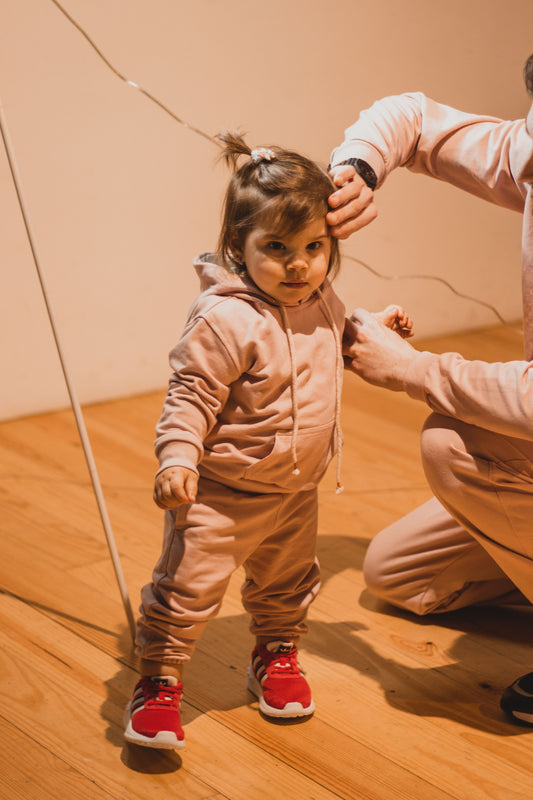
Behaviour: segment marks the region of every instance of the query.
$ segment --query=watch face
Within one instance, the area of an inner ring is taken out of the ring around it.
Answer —
[[[354,165],[357,172],[363,179],[368,186],[373,190],[374,190],[377,183],[377,177],[373,169],[364,161],[360,159],[354,159]]]
[[[363,160],[358,158],[348,158],[335,166],[340,166],[347,164],[354,166],[355,170],[370,188],[374,190],[377,184],[377,175],[371,166]]]

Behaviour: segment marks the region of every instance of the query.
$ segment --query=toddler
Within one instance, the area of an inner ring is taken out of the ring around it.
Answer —
[[[319,568],[315,553],[317,526],[317,485],[342,442],[339,419],[343,361],[341,345],[346,311],[330,285],[339,265],[338,244],[327,229],[328,196],[336,189],[327,173],[309,159],[278,147],[250,150],[240,134],[222,134],[225,159],[234,169],[226,195],[218,253],[201,256],[193,263],[200,278],[201,293],[191,309],[182,337],[169,356],[173,373],[157,430],[156,453],[161,464],[155,480],[154,501],[166,510],[163,549],[150,584],[143,588],[137,642],[141,657],[141,675],[126,713],[126,740],[141,745],[160,748],[183,748],[184,736],[180,720],[183,669],[208,621],[217,615],[232,573],[243,566],[242,602],[251,619],[250,628],[255,640],[247,675],[247,688],[259,698],[259,709],[269,717],[306,717],[314,711],[311,691],[298,662],[297,643],[306,628],[306,613],[319,588]],[[389,327],[410,328],[410,320],[398,306],[382,312]],[[340,490],[340,458],[338,454],[337,485]],[[239,156],[246,156],[246,162],[237,168]]]

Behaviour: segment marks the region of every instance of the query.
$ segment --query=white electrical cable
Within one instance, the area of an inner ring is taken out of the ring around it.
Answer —
[[[57,0],[51,0],[58,9],[66,18],[79,32],[85,39],[105,64],[118,78],[144,95],[150,100],[157,105],[167,114],[181,125],[221,148],[221,143],[214,137],[199,128],[194,126],[178,116],[157,98],[136,82],[129,79],[116,69],[97,46],[85,30],[65,9]]]
[[[438,282],[444,285],[450,292],[459,297],[475,303],[488,309],[494,313],[500,323],[518,335],[523,336],[523,331],[512,324],[506,321],[496,308],[487,302],[464,293],[460,292],[456,289],[446,280],[438,276],[422,274],[392,275],[385,275],[379,272],[362,260],[353,256],[343,253],[342,258],[350,260],[358,264],[375,276],[383,280],[395,281],[402,280],[428,280]]]
[[[135,623],[126,585],[101,486],[83,416],[66,360],[64,350],[46,284],[29,215],[23,193],[22,186],[0,98],[0,129],[17,196],[48,315],[75,419],[84,452],[114,569],[127,618],[132,639],[135,640]]]

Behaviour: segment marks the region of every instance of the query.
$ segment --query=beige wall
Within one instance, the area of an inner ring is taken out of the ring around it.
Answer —
[[[135,89],[115,76],[51,0],[0,0],[0,92],[46,277],[77,390],[84,403],[164,387],[167,379],[167,353],[180,334],[186,311],[198,288],[190,261],[196,253],[214,247],[218,230],[220,198],[228,176],[222,166],[214,166],[215,146],[178,124]],[[420,89],[440,101],[472,111],[512,118],[524,116],[528,103],[521,81],[522,64],[533,48],[533,5],[530,0],[449,0],[445,3],[412,0],[365,3],[354,0],[274,0],[268,3],[243,0],[62,0],[64,6],[120,72],[152,93],[178,115],[210,133],[235,125],[248,132],[250,144],[277,143],[294,147],[324,162],[360,109],[384,94]],[[344,245],[345,252],[367,261],[372,268],[389,275],[425,274],[443,276],[459,290],[495,305],[509,320],[520,317],[520,218],[422,178],[397,172],[379,194],[380,220]],[[66,406],[68,401],[4,151],[0,153],[1,282],[0,419]],[[420,336],[494,323],[491,312],[451,294],[443,285],[423,280],[383,281],[346,260],[338,287],[347,304],[378,308],[395,299],[410,309]]]

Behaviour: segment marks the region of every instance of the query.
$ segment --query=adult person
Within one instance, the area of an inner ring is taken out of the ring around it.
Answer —
[[[420,615],[453,610],[473,604],[533,603],[533,103],[526,120],[506,121],[459,112],[417,93],[381,99],[361,115],[332,156],[331,170],[339,189],[331,198],[328,219],[333,234],[343,239],[376,217],[373,192],[398,165],[443,180],[484,199],[523,214],[523,240],[524,360],[499,363],[464,360],[459,354],[419,352],[363,310],[354,311],[355,339],[345,352],[353,370],[369,383],[405,393],[428,404],[432,411],[421,435],[422,461],[434,498],[379,533],[370,544],[364,563],[365,578],[371,592],[391,603]],[[501,699],[501,708],[516,722],[533,726],[533,671],[508,686]],[[527,91],[533,97],[533,54],[525,63],[524,74]]]

